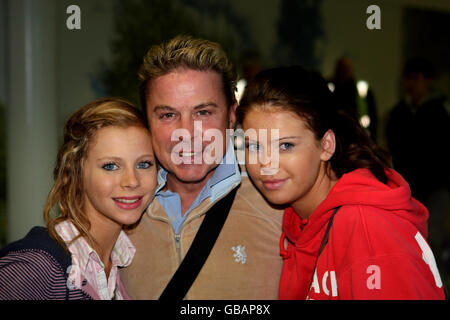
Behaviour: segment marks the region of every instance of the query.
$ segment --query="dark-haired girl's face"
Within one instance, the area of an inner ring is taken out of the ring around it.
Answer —
[[[334,153],[334,135],[332,131],[328,131],[320,141],[316,139],[315,135],[307,126],[304,120],[292,112],[277,108],[268,109],[255,106],[247,113],[243,122],[243,128],[246,133],[246,165],[248,173],[261,193],[273,204],[290,205],[302,216],[308,216],[329,192],[331,180],[326,173],[326,163]],[[255,130],[255,134],[251,135],[251,129]]]

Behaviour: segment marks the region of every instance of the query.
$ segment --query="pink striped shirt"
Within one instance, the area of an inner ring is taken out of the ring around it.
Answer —
[[[127,295],[119,290],[120,275],[118,269],[120,267],[126,267],[130,265],[134,256],[136,250],[127,236],[124,231],[121,231],[113,249],[111,255],[112,265],[108,280],[107,278],[104,265],[97,253],[82,236],[69,246],[69,250],[72,256],[72,265],[70,268],[67,285],[82,289],[82,282],[84,278],[95,291],[101,300],[122,300],[127,298]],[[60,223],[56,226],[56,230],[59,236],[67,243],[76,237],[79,233],[75,226],[69,220]]]

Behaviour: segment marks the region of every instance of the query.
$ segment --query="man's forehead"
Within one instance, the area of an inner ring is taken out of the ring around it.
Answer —
[[[205,80],[207,84],[215,80],[221,83],[222,79],[220,73],[214,70],[198,70],[186,68],[178,68],[172,70],[168,72],[155,77],[149,80],[147,84],[148,88],[160,84],[165,85],[169,82],[182,82],[180,81],[192,82],[191,79],[200,80]]]
[[[147,111],[152,112],[164,110],[193,109],[203,108],[207,106],[218,107],[227,107],[225,94],[221,79],[218,73],[214,71],[207,71],[186,70],[182,71],[175,71],[158,77],[154,79],[147,84],[148,88],[146,98]]]

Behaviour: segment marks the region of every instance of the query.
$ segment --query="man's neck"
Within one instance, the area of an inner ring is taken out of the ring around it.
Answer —
[[[184,216],[187,211],[195,200],[207,182],[213,175],[215,170],[212,170],[201,180],[197,182],[187,182],[181,181],[174,175],[170,173],[167,174],[167,179],[165,189],[175,192],[180,196],[182,216]]]

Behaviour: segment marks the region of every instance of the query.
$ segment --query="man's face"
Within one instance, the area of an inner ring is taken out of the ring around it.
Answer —
[[[406,93],[410,95],[412,99],[414,104],[417,104],[428,95],[431,82],[431,80],[425,77],[422,73],[416,72],[410,72],[404,76],[404,80],[405,88]]]
[[[175,178],[182,183],[196,183],[209,180],[218,164],[210,161],[204,161],[203,155],[212,141],[219,142],[214,139],[221,139],[223,156],[226,150],[226,129],[231,128],[235,120],[235,105],[228,108],[220,75],[213,71],[199,71],[188,69],[178,69],[152,80],[149,84],[147,98],[147,112],[148,120],[152,134],[152,141],[155,155],[163,167]],[[220,138],[206,138],[204,134],[212,131],[221,133]],[[176,139],[172,137],[183,135],[183,138]]]

